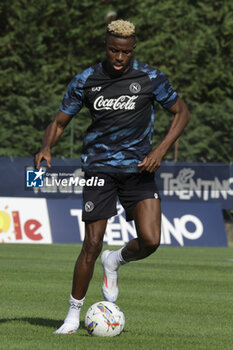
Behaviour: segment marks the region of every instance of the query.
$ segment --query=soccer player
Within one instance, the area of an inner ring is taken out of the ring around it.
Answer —
[[[118,294],[118,270],[120,266],[133,261],[145,258],[156,251],[160,243],[161,216],[160,199],[154,180],[154,173],[161,163],[162,159],[169,148],[179,136],[190,118],[189,112],[186,106],[163,73],[147,64],[137,61],[132,57],[136,46],[135,31],[134,25],[127,21],[117,20],[110,23],[107,28],[106,41],[107,60],[87,69],[75,76],[68,86],[61,107],[54,120],[46,129],[42,149],[35,155],[35,166],[38,170],[41,162],[44,158],[51,167],[51,158],[50,149],[58,140],[66,126],[74,115],[78,113],[84,104],[89,108],[93,122],[88,129],[84,140],[81,158],[83,170],[87,179],[94,175],[104,180],[104,187],[85,187],[83,193],[83,220],[85,224],[85,237],[81,252],[75,264],[69,310],[63,325],[54,333],[59,334],[67,334],[74,333],[79,328],[80,318],[80,311],[93,273],[95,262],[102,249],[103,240],[108,218],[117,214],[116,207],[117,195],[126,212],[127,220],[134,220],[138,238],[132,240],[124,247],[115,251],[105,250],[101,257],[104,270],[104,282],[102,288],[105,299],[111,301],[116,301]],[[165,139],[152,151],[152,140],[154,120],[154,102],[157,102],[174,115]]]

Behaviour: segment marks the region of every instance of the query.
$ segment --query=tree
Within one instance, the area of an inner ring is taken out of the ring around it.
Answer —
[[[188,126],[179,140],[178,160],[224,162],[233,160],[233,104],[232,100],[233,80],[232,66],[233,46],[233,4],[230,0],[180,1],[168,0],[164,2],[151,0],[139,1],[104,0],[100,1],[88,0],[62,0],[58,2],[51,0],[30,1],[26,0],[3,0],[0,5],[0,27],[1,31],[0,48],[1,68],[0,72],[1,104],[0,155],[30,156],[39,149],[44,129],[53,118],[60,105],[66,86],[75,74],[103,59],[105,55],[104,38],[106,25],[105,20],[106,14],[111,10],[118,12],[118,18],[128,19],[136,24],[137,34],[137,47],[135,55],[138,59],[162,70],[168,77],[190,109],[192,117]],[[84,108],[66,130],[58,144],[54,149],[53,155],[69,157],[71,146],[70,129],[73,124],[74,136],[74,156],[79,157],[81,151],[83,135],[90,122],[89,112]],[[156,111],[154,145],[160,142],[167,130],[171,121],[171,115],[156,105]],[[173,160],[173,148],[165,158]]]

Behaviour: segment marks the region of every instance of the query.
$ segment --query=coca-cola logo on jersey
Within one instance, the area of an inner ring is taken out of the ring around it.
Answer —
[[[109,98],[111,99],[105,98],[101,94],[94,102],[94,109],[97,110],[134,110],[135,108],[135,104],[137,103],[133,102],[139,97],[137,96],[135,96],[123,95],[115,99]]]

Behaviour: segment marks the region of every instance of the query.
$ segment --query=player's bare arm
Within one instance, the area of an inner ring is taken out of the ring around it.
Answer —
[[[50,169],[51,165],[51,156],[50,149],[56,144],[63,132],[66,126],[69,122],[71,120],[71,116],[61,111],[59,111],[56,116],[52,123],[50,123],[45,131],[41,150],[35,155],[34,160],[35,168],[38,169],[42,160],[46,160],[47,164],[47,165]]]
[[[190,114],[187,107],[182,100],[179,98],[173,106],[169,108],[169,112],[171,112],[174,116],[174,118],[167,134],[163,140],[153,151],[148,154],[138,166],[140,167],[140,172],[147,171],[151,173],[157,170],[160,166],[163,158],[166,153],[171,146],[180,135],[184,129],[188,122],[190,118]]]

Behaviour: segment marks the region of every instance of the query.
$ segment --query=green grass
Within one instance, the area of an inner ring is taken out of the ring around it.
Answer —
[[[119,276],[119,282],[120,294],[117,303],[124,312],[126,320],[125,330],[119,337],[111,338],[92,337],[87,334],[82,320],[81,326],[77,333],[72,335],[54,335],[53,331],[61,324],[68,310],[68,302],[71,285],[74,262],[80,249],[80,245],[13,245],[1,244],[0,249],[0,267],[1,271],[0,280],[0,349],[34,350],[41,349],[71,350],[76,349],[82,350],[109,349],[119,350],[142,349],[174,349],[181,350],[202,349],[221,350],[233,349],[233,328],[232,324],[233,314],[233,247],[227,248],[200,248],[160,247],[155,254],[144,260],[126,265],[121,268]],[[86,312],[90,305],[103,299],[101,292],[103,274],[99,258],[98,259],[93,279],[90,285],[82,311],[81,316],[83,321]]]

